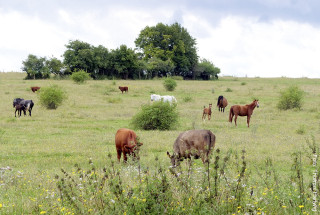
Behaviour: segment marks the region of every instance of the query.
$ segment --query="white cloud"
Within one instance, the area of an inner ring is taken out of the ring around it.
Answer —
[[[257,76],[264,77],[277,77],[281,76],[292,77],[301,77],[320,78],[320,62],[317,58],[320,54],[320,29],[307,24],[280,20],[274,20],[269,23],[261,23],[255,18],[234,17],[230,16],[222,19],[219,25],[210,29],[210,36],[198,39],[199,55],[213,61],[215,65],[221,68],[222,74],[226,75],[245,76],[253,77]],[[198,20],[197,23],[203,23],[205,20]]]

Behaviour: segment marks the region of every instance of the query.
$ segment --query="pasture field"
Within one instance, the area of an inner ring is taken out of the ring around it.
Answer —
[[[320,126],[320,80],[303,78],[296,79],[282,78],[248,78],[222,77],[216,81],[186,81],[178,80],[176,89],[172,92],[165,91],[161,80],[91,80],[84,84],[76,84],[70,80],[23,80],[25,73],[0,73],[0,169],[0,214],[147,214],[151,213],[180,214],[312,214],[314,210],[320,211],[318,177],[316,181],[318,193],[312,194],[311,185],[314,181],[313,174],[320,166],[314,162],[315,154],[319,154]],[[130,124],[131,118],[139,111],[142,104],[150,104],[150,97],[152,93],[163,95],[174,95],[178,100],[179,124],[176,130],[164,131],[153,131],[135,130],[143,145],[140,151],[140,162],[117,163],[114,139],[116,131],[120,128],[132,128]],[[216,136],[216,150],[213,154],[208,168],[202,164],[200,160],[193,160],[190,166],[185,160],[179,170],[172,170],[166,152],[172,152],[172,146],[179,133],[191,129],[210,129]],[[67,94],[68,98],[55,110],[48,110],[39,105],[38,93],[33,93],[29,87],[34,86],[46,87],[53,84],[59,85]],[[305,92],[302,109],[281,111],[276,108],[281,90],[295,84]],[[249,129],[246,124],[246,117],[238,117],[238,127],[228,122],[229,108],[235,104],[250,104],[254,98],[259,99],[260,107],[254,110]],[[33,99],[35,104],[31,117],[25,116],[15,118],[12,104],[13,98]],[[203,106],[207,107],[210,102],[214,105],[211,121],[201,121]],[[226,96],[229,104],[224,113],[219,112],[216,106],[218,95]],[[90,191],[94,183],[100,180],[108,184],[99,191]],[[129,92],[121,94],[118,86],[129,86]],[[64,187],[64,182],[72,185]]]

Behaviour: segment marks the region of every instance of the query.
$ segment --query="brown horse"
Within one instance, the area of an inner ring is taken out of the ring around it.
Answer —
[[[235,116],[235,124],[237,127],[237,119],[238,115],[241,116],[247,116],[247,124],[249,128],[249,126],[250,118],[253,113],[254,108],[257,107],[259,108],[259,104],[258,100],[255,99],[251,104],[243,105],[245,106],[237,105],[233,105],[230,109],[229,118],[229,122],[233,123],[232,122],[233,116]]]
[[[202,119],[205,120],[206,115],[208,115],[208,119],[209,121],[211,119],[211,115],[212,111],[211,110],[212,104],[209,104],[209,107],[207,108],[206,109],[204,105],[204,107]]]
[[[225,108],[228,104],[228,102],[226,98],[221,95],[221,96],[218,97],[218,100],[217,105],[219,109],[219,111],[224,112]]]

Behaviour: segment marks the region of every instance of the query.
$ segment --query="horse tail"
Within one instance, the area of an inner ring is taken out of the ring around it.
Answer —
[[[229,122],[232,122],[233,115],[234,115],[233,111],[233,107],[230,108],[229,118]]]

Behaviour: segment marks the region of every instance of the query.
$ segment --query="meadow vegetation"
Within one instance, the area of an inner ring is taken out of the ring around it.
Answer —
[[[215,81],[190,81],[176,80],[177,88],[169,93],[177,98],[177,111],[179,115],[179,122],[173,130],[152,130],[134,129],[143,144],[139,153],[141,159],[134,161],[130,158],[127,164],[117,162],[114,138],[117,130],[124,127],[133,129],[132,120],[144,105],[152,105],[150,101],[150,92],[162,95],[168,94],[163,85],[163,80],[115,80],[90,80],[84,85],[75,84],[70,80],[24,80],[25,73],[0,73],[1,110],[0,121],[0,214],[180,214],[310,214],[315,207],[314,197],[318,212],[320,195],[319,176],[320,98],[319,80],[303,78],[298,79],[280,78],[245,78],[223,77]],[[173,143],[181,132],[190,129],[210,129],[216,136],[216,146],[209,163],[203,165],[201,160],[184,161],[179,168],[172,169],[166,151],[172,152]],[[239,117],[237,127],[227,121],[229,112],[220,113],[214,104],[211,121],[201,121],[203,106],[211,103],[216,104],[219,95],[225,96],[229,103],[226,110],[235,104],[250,104],[254,98],[259,99],[260,107],[255,109],[248,129],[245,117]],[[299,109],[279,110],[277,106],[282,92],[291,85],[298,86],[304,93],[303,105]],[[40,104],[40,96],[44,88],[56,85],[69,95],[57,109],[48,109]],[[15,118],[12,104],[13,98],[33,99],[35,104],[31,116]],[[122,95],[117,86],[129,86],[129,92]],[[33,93],[29,86],[41,86],[41,92]]]

